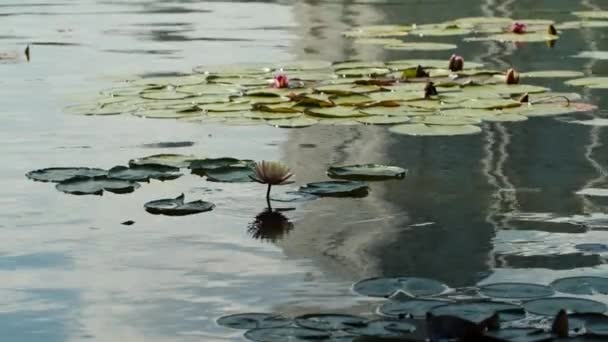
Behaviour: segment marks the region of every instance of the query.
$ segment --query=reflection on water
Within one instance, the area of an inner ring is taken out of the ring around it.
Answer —
[[[550,5],[534,0],[487,1],[477,0],[418,2],[388,1],[311,1],[245,2],[145,1],[129,2],[87,0],[76,2],[40,1],[0,4],[2,52],[19,51],[32,43],[32,63],[0,64],[3,106],[0,115],[0,142],[3,147],[4,167],[0,171],[0,237],[4,243],[0,250],[0,309],[0,330],[7,340],[32,342],[92,339],[96,341],[206,341],[239,339],[240,333],[219,329],[213,321],[222,314],[271,310],[292,314],[334,310],[369,313],[369,302],[348,292],[349,283],[367,276],[411,275],[434,278],[455,286],[504,280],[547,282],[566,275],[606,274],[604,252],[580,251],[574,246],[605,240],[608,233],[600,227],[569,222],[524,221],[514,213],[550,213],[560,218],[606,213],[606,201],[573,194],[582,188],[606,186],[606,130],[541,118],[522,123],[487,125],[479,136],[430,139],[390,135],[383,127],[345,126],[281,130],[265,127],[227,127],[127,118],[95,118],[64,115],[60,109],[67,103],[109,87],[110,80],[136,74],[157,75],[188,72],[194,65],[254,62],[275,62],[293,59],[388,59],[429,57],[446,59],[450,53],[387,51],[375,46],[360,46],[342,38],[341,31],[357,25],[412,22],[425,24],[461,16],[502,16],[571,20],[568,11],[597,9],[599,1],[554,0]],[[26,171],[49,166],[111,167],[138,156],[164,152],[270,160],[282,157],[295,171],[298,184],[326,179],[325,170],[331,164],[380,163],[399,165],[410,170],[406,179],[372,183],[369,197],[353,199],[325,199],[295,203],[296,211],[259,211],[260,191],[255,185],[202,185],[199,177],[185,176],[171,183],[152,182],[133,194],[90,198],[65,195],[24,178]],[[574,68],[568,56],[582,50],[607,50],[604,28],[564,32],[555,48],[540,44],[467,43],[462,50],[467,60],[486,62],[489,67],[506,68],[514,64],[522,70]],[[146,214],[141,205],[153,198],[172,198],[183,192],[218,204],[213,212],[181,218],[159,217]],[[585,98],[603,108],[608,104],[602,91],[585,90]],[[608,70],[606,61],[584,63],[583,70],[604,75]],[[534,81],[560,91],[573,91],[556,79]],[[175,146],[155,145],[160,141],[189,142]],[[119,224],[129,219],[138,223],[129,227]],[[454,38],[442,37],[432,40],[449,42]]]

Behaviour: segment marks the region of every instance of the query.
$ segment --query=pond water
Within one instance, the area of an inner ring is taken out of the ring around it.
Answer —
[[[602,1],[468,0],[403,1],[278,1],[274,2],[34,0],[0,3],[0,51],[18,52],[31,43],[31,62],[1,64],[0,142],[4,159],[0,174],[0,332],[7,341],[230,341],[242,339],[240,331],[227,331],[214,323],[221,315],[252,311],[280,312],[288,315],[324,311],[371,313],[377,302],[351,294],[350,284],[365,277],[402,275],[434,278],[454,287],[509,280],[545,283],[569,275],[608,275],[604,252],[577,251],[576,244],[608,242],[608,233],[601,227],[519,221],[509,213],[545,213],[560,217],[608,213],[605,202],[575,194],[580,188],[608,186],[606,130],[600,127],[569,124],[554,118],[537,118],[521,123],[487,125],[479,136],[420,138],[390,134],[383,126],[316,126],[292,131],[264,126],[232,126],[146,119],[134,117],[90,117],[65,114],[62,109],[67,104],[111,86],[114,80],[130,77],[190,71],[194,66],[251,62],[277,62],[306,59],[343,60],[349,59],[384,60],[407,58],[448,58],[449,52],[388,51],[379,46],[355,45],[340,33],[354,26],[384,23],[429,23],[467,16],[494,16],[572,20],[571,11],[599,9]],[[373,183],[369,197],[280,204],[296,208],[284,213],[295,226],[284,238],[273,241],[255,239],[248,228],[265,206],[263,185],[211,183],[190,175],[171,182],[153,182],[128,195],[72,196],[54,190],[48,183],[32,182],[23,175],[30,170],[54,166],[83,166],[109,168],[134,158],[157,153],[175,153],[284,161],[296,173],[296,185],[273,189],[279,193],[310,181],[326,180],[325,170],[330,164],[385,163],[409,169],[406,179]],[[608,73],[608,62],[568,57],[582,50],[608,50],[607,29],[568,30],[553,49],[540,42],[519,46],[494,42],[462,43],[458,51],[468,60],[487,63],[489,67],[505,69],[513,64],[522,70],[572,69],[599,76]],[[176,196],[214,201],[215,211],[184,217],[153,216],[143,211],[143,202]],[[576,91],[601,108],[608,108],[605,91],[567,87],[560,78],[533,81],[559,91]],[[149,148],[143,144],[191,140],[195,145],[176,148]],[[136,221],[132,226],[120,225],[126,220]],[[432,41],[457,41],[449,37]]]

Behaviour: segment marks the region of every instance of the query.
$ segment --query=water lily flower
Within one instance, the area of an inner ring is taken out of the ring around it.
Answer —
[[[526,33],[526,31],[527,25],[523,23],[517,22],[513,22],[515,23],[512,23],[509,29],[509,32],[517,34],[522,34]]]
[[[279,74],[275,76],[273,80],[273,87],[276,88],[288,88],[289,86],[289,80],[286,74]]]
[[[270,203],[270,199],[269,199],[271,187],[273,185],[282,185],[292,183],[291,181],[287,181],[294,175],[289,168],[289,167],[279,162],[273,161],[262,161],[255,164],[255,174],[249,177],[253,180],[259,183],[268,185],[266,197],[268,203]]]
[[[449,65],[448,67],[450,71],[462,71],[464,66],[464,58],[458,55],[454,54],[450,57],[449,61]]]
[[[519,82],[519,78],[520,78],[519,74],[515,69],[511,68],[507,70],[505,78],[507,84],[518,84]]]

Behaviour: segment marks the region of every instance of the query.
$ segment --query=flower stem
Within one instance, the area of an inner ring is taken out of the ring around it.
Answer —
[[[270,199],[271,184],[268,184],[267,193],[266,192],[266,197],[268,208],[271,208]]]

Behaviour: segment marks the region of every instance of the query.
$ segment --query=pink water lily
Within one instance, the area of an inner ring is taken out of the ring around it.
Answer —
[[[527,25],[523,23],[519,22],[515,22],[513,23],[512,23],[509,29],[509,32],[517,34],[522,34],[526,33],[526,31]]]
[[[464,61],[463,57],[455,54],[454,54],[450,57],[449,62],[449,67],[448,65],[449,70],[454,72],[457,71],[462,71],[464,67]]]
[[[254,175],[250,176],[251,179],[259,183],[268,185],[266,196],[269,207],[270,207],[270,191],[272,185],[281,185],[293,183],[287,180],[294,176],[289,167],[279,162],[273,161],[262,161],[255,164]]]
[[[273,87],[276,88],[288,88],[289,86],[289,80],[286,74],[279,74],[275,76],[273,80]]]
[[[520,78],[519,74],[515,69],[511,68],[509,69],[508,69],[505,75],[505,80],[507,84],[518,84],[519,82],[519,78]]]

